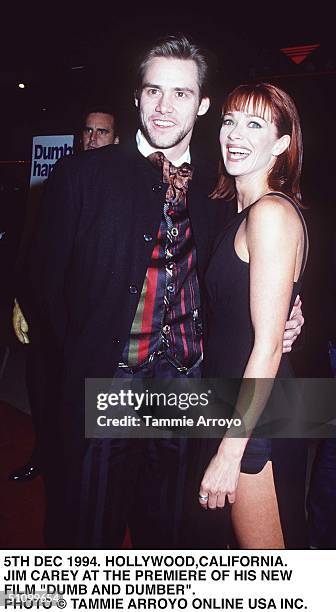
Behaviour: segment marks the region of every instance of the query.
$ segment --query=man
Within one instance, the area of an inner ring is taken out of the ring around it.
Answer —
[[[83,150],[85,151],[102,147],[111,144],[119,144],[119,138],[116,131],[115,116],[107,107],[97,106],[90,110],[85,113],[85,118],[83,124],[81,141]]]
[[[59,429],[67,472],[66,480],[58,481],[54,472],[48,482],[47,542],[53,547],[117,547],[121,546],[126,524],[130,527],[135,548],[159,548],[179,546],[181,523],[181,501],[185,480],[186,442],[177,440],[84,440],[84,377],[191,377],[199,375],[201,351],[199,283],[202,279],[217,221],[217,205],[206,200],[215,178],[204,160],[200,164],[194,156],[191,169],[189,145],[196,120],[207,112],[210,102],[207,91],[208,67],[205,54],[182,35],[161,40],[144,55],[139,65],[135,103],[139,111],[140,126],[135,143],[130,146],[106,147],[83,156],[61,161],[50,178],[33,260],[33,282],[46,355],[59,355],[62,366],[54,370],[60,373]]]
[[[40,363],[35,367],[38,356],[32,356],[32,349],[28,358],[27,375],[27,385],[31,408],[34,419],[35,430],[37,441],[28,462],[14,470],[10,475],[10,479],[16,482],[25,482],[33,479],[40,475],[42,458],[39,442],[43,445],[44,427],[45,398],[41,390],[42,369],[44,364]],[[115,115],[108,106],[98,105],[86,110],[81,135],[81,148],[85,151],[119,143],[116,124]],[[13,327],[18,340],[23,344],[29,344],[28,324],[16,300],[15,300],[13,312]]]

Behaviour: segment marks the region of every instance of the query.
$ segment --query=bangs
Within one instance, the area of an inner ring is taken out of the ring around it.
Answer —
[[[242,86],[235,89],[227,98],[223,106],[223,114],[234,111],[243,112],[248,112],[267,121],[273,122],[274,120],[275,110],[273,102],[271,97],[267,91],[248,86]]]
[[[301,206],[300,177],[301,173],[303,148],[300,121],[294,101],[285,91],[270,83],[249,83],[237,87],[229,94],[224,102],[222,109],[222,114],[233,113],[246,113],[262,119],[273,124],[276,129],[276,134],[279,139],[284,135],[289,135],[290,139],[288,147],[277,157],[268,177],[268,183],[271,190],[280,191],[291,196],[299,206]],[[229,201],[235,197],[235,187],[234,178],[226,173],[223,159],[220,164],[218,182],[210,197],[215,198],[222,198]]]

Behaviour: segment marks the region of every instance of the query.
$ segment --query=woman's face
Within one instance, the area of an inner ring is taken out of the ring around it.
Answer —
[[[252,103],[250,103],[244,111],[232,111],[228,112],[224,115],[223,122],[220,132],[220,143],[225,167],[228,173],[235,177],[258,174],[268,173],[273,166],[277,156],[284,150],[282,141],[284,137],[278,138],[276,125],[271,121],[271,113],[267,108],[262,117],[255,114]]]

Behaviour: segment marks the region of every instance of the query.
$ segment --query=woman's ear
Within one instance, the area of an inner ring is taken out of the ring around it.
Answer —
[[[285,134],[277,140],[273,148],[272,153],[273,155],[278,156],[282,154],[289,147],[291,140],[290,136],[287,134]]]

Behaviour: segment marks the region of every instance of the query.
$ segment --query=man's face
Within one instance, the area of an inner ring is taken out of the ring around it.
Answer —
[[[83,150],[86,150],[98,148],[111,144],[117,144],[118,140],[115,136],[114,125],[114,118],[111,114],[96,112],[98,113],[90,113],[86,118],[85,124],[82,133]]]
[[[145,71],[140,97],[135,103],[139,105],[141,129],[144,135],[152,147],[165,151],[167,157],[173,161],[182,156],[189,144],[197,116],[205,114],[209,106],[209,98],[204,98],[200,101],[198,82],[198,71],[196,63],[192,60],[186,60],[160,57],[153,59],[149,62]]]

